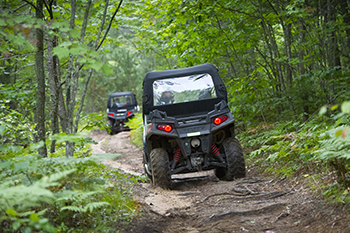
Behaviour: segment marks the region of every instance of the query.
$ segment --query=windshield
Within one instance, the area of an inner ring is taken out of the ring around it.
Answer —
[[[212,78],[210,74],[204,73],[206,74],[201,74],[182,77],[171,78],[154,81],[153,86],[154,106],[164,105],[169,104],[187,102],[206,99],[216,98],[216,93]]]
[[[121,96],[116,96],[111,98],[111,106],[112,108],[117,107],[124,107],[128,105],[132,105],[133,104],[132,101],[132,96],[130,95],[123,95]]]

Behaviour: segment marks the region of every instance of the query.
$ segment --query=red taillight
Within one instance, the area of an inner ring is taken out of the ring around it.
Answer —
[[[131,115],[132,112],[127,112],[128,117],[130,115]]]
[[[214,124],[217,125],[218,125],[227,120],[229,118],[225,115],[223,116],[221,116],[214,119]]]
[[[113,117],[114,115],[114,113],[109,113],[109,115]]]
[[[157,125],[157,129],[162,130],[168,132],[172,131],[172,126],[170,125]]]

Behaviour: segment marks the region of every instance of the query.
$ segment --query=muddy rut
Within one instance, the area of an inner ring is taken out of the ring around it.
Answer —
[[[312,194],[305,186],[297,181],[283,178],[274,178],[266,177],[256,173],[254,168],[247,168],[247,177],[228,182],[218,180],[212,171],[178,175],[172,177],[173,181],[173,190],[164,190],[154,187],[149,183],[138,183],[133,187],[135,199],[141,203],[141,215],[133,220],[127,228],[117,229],[121,232],[157,232],[174,233],[187,232],[191,233],[204,232],[261,232],[268,233],[291,232],[350,232],[350,217],[345,207],[326,204],[317,193]],[[136,175],[143,176],[142,151],[129,143],[129,132],[124,132],[111,136],[104,131],[95,131],[92,137],[99,144],[91,146],[94,154],[113,153],[121,154],[113,161],[105,161],[104,163],[114,168],[120,169],[124,172]]]

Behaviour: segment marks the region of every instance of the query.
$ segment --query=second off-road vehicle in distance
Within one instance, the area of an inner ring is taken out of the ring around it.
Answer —
[[[108,130],[111,135],[115,134],[124,130],[130,129],[124,124],[134,117],[134,113],[140,110],[137,104],[135,93],[131,92],[116,92],[110,94],[108,99],[107,106]]]
[[[143,120],[144,124],[143,143],[144,147],[143,162],[145,172],[154,185],[167,189],[172,188],[171,175],[176,174],[215,169],[216,176],[220,179],[229,181],[235,178],[245,177],[246,171],[242,147],[235,136],[233,117],[227,103],[227,91],[220,77],[217,68],[212,64],[209,63],[186,68],[163,71],[153,71],[146,74],[143,84]]]

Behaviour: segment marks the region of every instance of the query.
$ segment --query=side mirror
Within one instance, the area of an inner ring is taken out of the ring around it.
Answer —
[[[140,110],[140,108],[138,104],[136,107],[135,105],[135,109],[138,113]]]

